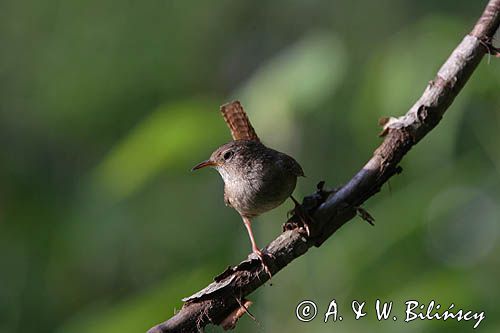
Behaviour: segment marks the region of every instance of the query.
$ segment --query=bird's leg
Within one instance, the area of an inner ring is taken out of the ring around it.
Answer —
[[[243,217],[242,215],[242,218],[246,228],[251,242],[253,254],[254,252],[260,259],[264,268],[264,269],[271,279],[272,275],[268,267],[265,262],[264,255],[261,250],[260,250],[256,244],[251,227],[251,220],[247,217]]]
[[[247,230],[251,243],[253,252],[260,255],[261,257],[262,253],[256,244],[251,227],[251,221],[249,218],[245,217],[243,217],[243,221]]]

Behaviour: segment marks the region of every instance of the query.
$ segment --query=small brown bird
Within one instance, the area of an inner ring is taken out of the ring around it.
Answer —
[[[225,144],[214,151],[209,159],[198,164],[191,170],[195,170],[209,166],[214,167],[220,174],[224,182],[224,200],[227,206],[233,207],[241,216],[249,235],[253,252],[260,258],[265,269],[271,275],[265,263],[263,255],[256,243],[251,229],[251,219],[280,205],[291,195],[295,188],[297,176],[304,176],[301,166],[290,156],[267,147],[261,143],[239,101],[235,101],[221,106],[221,112],[231,131],[233,141]]]

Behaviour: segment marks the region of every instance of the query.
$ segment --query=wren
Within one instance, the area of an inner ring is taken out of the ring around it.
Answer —
[[[224,200],[227,206],[234,208],[242,218],[250,239],[253,251],[260,259],[267,273],[271,275],[269,269],[265,263],[263,254],[255,242],[251,226],[251,219],[259,215],[275,208],[282,204],[292,193],[296,187],[297,177],[304,176],[303,170],[295,159],[285,154],[267,147],[261,143],[238,100],[221,106],[221,112],[231,131],[233,140],[221,146],[212,153],[209,159],[198,164],[191,170],[195,170],[209,166],[215,168],[221,176],[224,182]]]

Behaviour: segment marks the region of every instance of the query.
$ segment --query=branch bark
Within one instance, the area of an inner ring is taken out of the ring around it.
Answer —
[[[490,0],[481,16],[472,30],[455,49],[443,65],[433,80],[429,82],[423,94],[403,117],[385,119],[382,135],[385,139],[362,169],[345,185],[336,191],[328,191],[318,188],[317,192],[304,198],[302,205],[290,219],[287,226],[298,226],[285,231],[266,247],[266,251],[274,256],[267,262],[273,276],[293,260],[302,255],[312,246],[318,247],[343,225],[359,213],[366,219],[370,217],[359,206],[379,191],[382,185],[391,177],[402,171],[398,165],[406,153],[440,122],[443,115],[465,84],[483,57],[486,53],[495,54],[496,50],[491,43],[494,35],[500,24],[500,0]],[[269,278],[259,261],[252,253],[248,259],[220,274],[209,286],[193,295],[184,299],[185,304],[180,311],[168,320],[151,328],[147,333],[192,332],[201,331],[208,324],[218,325],[241,308],[245,297],[264,284]],[[305,215],[312,217],[307,234],[301,223]]]

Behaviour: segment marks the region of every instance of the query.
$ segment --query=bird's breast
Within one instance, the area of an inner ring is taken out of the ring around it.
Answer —
[[[251,217],[259,215],[272,209],[278,206],[286,200],[292,193],[296,185],[296,177],[294,174],[277,170],[268,170],[268,172],[255,172],[258,170],[252,170],[237,177],[225,177],[224,195],[232,207],[236,209],[241,215]]]

